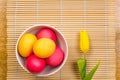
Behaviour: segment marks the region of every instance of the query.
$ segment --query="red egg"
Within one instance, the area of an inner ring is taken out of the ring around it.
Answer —
[[[54,32],[55,31],[50,30],[52,29],[46,28],[41,29],[37,34],[37,36],[38,40],[40,38],[47,38],[51,39],[56,42],[56,36]]]
[[[26,60],[26,64],[25,62],[27,68],[30,72],[37,73],[41,72],[45,67],[46,66],[45,61],[46,60],[36,57],[38,56],[33,55],[29,56]]]
[[[59,66],[62,62],[64,58],[64,54],[60,47],[57,46],[55,51],[54,51],[53,55],[46,59],[46,63],[51,66],[54,67]]]

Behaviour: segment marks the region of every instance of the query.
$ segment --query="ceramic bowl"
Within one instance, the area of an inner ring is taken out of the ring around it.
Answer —
[[[25,63],[25,58],[24,58],[19,55],[18,48],[18,43],[23,34],[29,33],[36,34],[40,29],[44,28],[48,28],[54,31],[57,37],[57,45],[63,50],[64,54],[64,60],[63,61],[59,66],[55,67],[50,67],[48,64],[43,71],[39,73],[32,73],[33,74],[37,76],[48,76],[54,74],[62,68],[66,62],[68,55],[68,46],[66,41],[63,35],[59,30],[52,26],[43,24],[38,24],[33,26],[32,26],[28,28],[24,31],[22,33],[19,37],[16,44],[16,57],[18,62],[23,69],[28,72],[31,73],[28,69],[26,68]]]

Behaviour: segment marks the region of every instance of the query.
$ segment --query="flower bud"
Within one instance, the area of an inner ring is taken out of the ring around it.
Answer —
[[[82,30],[81,32],[80,30],[80,49],[85,55],[89,50],[89,39],[88,34],[86,30]]]

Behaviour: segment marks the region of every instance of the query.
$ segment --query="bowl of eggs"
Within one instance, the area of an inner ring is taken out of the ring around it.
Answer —
[[[53,74],[60,70],[64,65],[66,62],[68,55],[68,46],[66,41],[64,37],[61,32],[54,27],[53,27],[49,25],[37,24],[39,25],[35,25],[28,28],[20,35],[17,41],[16,48],[16,57],[18,62],[22,68],[26,71],[35,75],[36,76],[48,76]]]

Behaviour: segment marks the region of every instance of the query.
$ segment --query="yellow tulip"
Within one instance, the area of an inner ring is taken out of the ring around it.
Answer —
[[[89,38],[88,34],[86,30],[82,30],[81,32],[80,30],[80,49],[85,55],[89,50]]]

